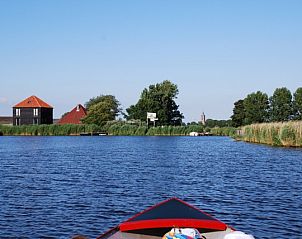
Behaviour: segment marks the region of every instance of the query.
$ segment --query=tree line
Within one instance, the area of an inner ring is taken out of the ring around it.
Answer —
[[[238,100],[234,103],[233,114],[231,117],[233,127],[236,127],[255,123],[272,122],[281,122],[293,120],[302,120],[302,87],[298,88],[293,94],[285,87],[276,89],[270,98],[267,94],[260,91],[255,92],[248,95],[243,99]]]
[[[183,122],[184,116],[179,110],[179,106],[176,101],[179,91],[177,85],[167,80],[163,81],[163,82],[151,85],[147,88],[143,89],[137,102],[126,109],[125,113],[120,106],[120,102],[112,95],[102,95],[91,98],[88,102],[84,103],[88,113],[89,114],[81,121],[86,124],[94,124],[100,126],[104,126],[107,122],[114,121],[119,114],[131,124],[131,122],[146,122],[147,112],[152,112],[157,114],[158,122],[157,120],[156,125],[165,126],[179,126],[200,125],[200,122],[189,122],[186,124]],[[205,128],[222,127],[229,127],[233,124],[231,120],[220,120],[206,119]]]
[[[85,105],[87,112],[87,116],[81,121],[86,124],[93,124],[103,126],[109,121],[113,121],[120,113],[127,121],[135,120],[146,121],[147,112],[156,113],[158,119],[157,124],[162,126],[165,125],[172,125],[177,126],[182,124],[183,114],[179,110],[179,105],[176,104],[175,100],[179,92],[177,85],[172,83],[171,81],[165,80],[163,82],[151,85],[143,90],[137,103],[126,109],[126,113],[125,114],[120,106],[120,102],[112,95],[102,95],[90,99]]]

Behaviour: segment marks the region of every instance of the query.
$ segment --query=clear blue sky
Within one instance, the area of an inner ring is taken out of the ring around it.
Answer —
[[[65,112],[70,110],[78,103],[84,103],[92,97],[102,94],[114,94],[125,109],[130,105],[136,103],[143,88],[167,79],[177,84],[180,92],[177,100],[186,122],[199,120],[203,110],[208,118],[228,119],[232,112],[234,101],[243,98],[249,93],[260,90],[271,95],[275,88],[284,86],[294,91],[302,85],[302,0],[239,0],[235,1],[195,0],[182,1],[172,0],[97,0],[35,0],[0,0],[0,115],[11,115],[13,105],[31,95],[36,95],[54,106],[54,116],[59,117]]]

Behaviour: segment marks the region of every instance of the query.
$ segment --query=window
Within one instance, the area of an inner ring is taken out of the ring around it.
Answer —
[[[33,119],[33,124],[36,125],[38,124],[38,119],[36,118]]]
[[[18,107],[15,112],[16,114],[16,116],[20,116],[20,109]]]
[[[16,124],[14,125],[20,125],[20,118],[16,118],[16,123],[15,121]]]
[[[33,109],[33,112],[34,116],[38,116],[38,108],[34,108],[36,109]]]

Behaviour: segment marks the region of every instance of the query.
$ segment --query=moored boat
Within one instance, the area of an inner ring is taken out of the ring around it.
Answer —
[[[213,217],[207,213],[177,198],[171,198],[149,208],[139,213],[100,236],[97,239],[180,239],[195,239],[199,238],[212,239],[243,239],[254,238],[253,236],[237,231],[233,228]]]

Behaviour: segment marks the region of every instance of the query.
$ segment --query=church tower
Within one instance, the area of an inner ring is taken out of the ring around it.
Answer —
[[[205,125],[206,121],[206,118],[204,112],[202,112],[201,117],[201,121],[202,125]]]

